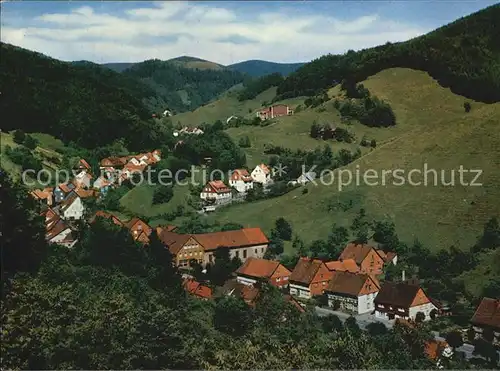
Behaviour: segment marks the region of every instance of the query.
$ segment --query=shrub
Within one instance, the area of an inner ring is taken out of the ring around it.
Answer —
[[[463,106],[466,113],[470,112],[471,108],[471,106],[470,102],[464,102]]]
[[[21,130],[15,130],[13,133],[13,141],[18,144],[23,144],[24,141],[26,137],[26,134]]]
[[[38,141],[30,135],[26,135],[24,140],[23,143],[26,147],[32,150],[36,148],[38,144]]]
[[[376,140],[374,139],[372,139],[370,143],[370,146],[373,148],[375,148],[377,144],[376,145]]]
[[[167,203],[172,199],[173,195],[173,188],[170,186],[160,186],[162,185],[155,187],[153,198],[153,204]]]

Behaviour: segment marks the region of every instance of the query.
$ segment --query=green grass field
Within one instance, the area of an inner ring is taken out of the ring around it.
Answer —
[[[32,136],[39,141],[38,146],[31,152],[36,156],[42,160],[42,163],[45,169],[52,170],[57,170],[58,164],[54,163],[52,159],[56,158],[60,160],[63,156],[56,151],[63,148],[64,144],[59,140],[47,134],[37,133],[31,133]],[[13,179],[18,181],[21,180],[22,169],[21,166],[14,163],[5,155],[5,148],[9,146],[13,148],[20,146],[14,142],[11,133],[0,132],[1,165],[9,174]],[[44,186],[40,184],[35,180],[28,176],[30,183],[35,182],[35,184],[28,186],[31,188],[43,188]]]
[[[261,226],[266,232],[271,229],[276,218],[283,216],[292,223],[295,233],[307,241],[326,237],[333,223],[349,225],[360,207],[364,207],[370,216],[377,219],[386,218],[394,220],[401,239],[410,242],[417,237],[432,249],[436,250],[454,245],[468,248],[478,235],[484,223],[493,215],[500,215],[500,136],[498,128],[500,123],[500,103],[488,105],[472,101],[472,112],[465,114],[463,107],[465,99],[440,86],[424,72],[396,68],[387,70],[369,78],[364,84],[374,94],[390,102],[397,116],[398,125],[393,128],[368,128],[354,123],[352,129],[359,138],[364,134],[378,141],[378,147],[346,167],[354,172],[358,165],[360,170],[373,169],[379,172],[398,168],[408,171],[414,168],[421,169],[426,162],[430,168],[446,170],[448,177],[452,169],[457,170],[461,164],[466,168],[483,170],[481,187],[409,186],[350,186],[339,192],[337,186],[309,185],[309,194],[302,194],[300,189],[278,198],[247,204],[233,206],[216,213],[213,217],[220,222],[237,222],[247,226]],[[292,117],[287,117],[275,125],[263,128],[244,127],[230,130],[232,136],[249,135],[255,148],[249,150],[249,162],[255,163],[266,140],[272,140],[274,144],[288,147],[303,148],[317,143],[306,136],[315,112],[303,111]],[[328,211],[325,204],[335,202],[345,203],[352,201],[353,207],[346,211]],[[320,114],[329,114],[333,121],[339,117],[327,111]]]

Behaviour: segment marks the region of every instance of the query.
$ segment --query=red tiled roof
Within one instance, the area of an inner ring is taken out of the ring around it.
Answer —
[[[61,219],[58,219],[56,223],[51,226],[46,232],[46,240],[50,240],[68,228],[67,224]]]
[[[95,192],[92,190],[86,190],[82,188],[77,188],[73,191],[81,198],[95,197]]]
[[[371,278],[369,275],[363,274],[358,274],[346,272],[335,271],[326,290],[333,293],[338,293],[355,296],[359,296],[359,295],[365,284],[367,280]],[[378,286],[372,281],[373,288],[378,290]]]
[[[389,262],[393,260],[397,255],[397,253],[391,251],[387,251],[387,252],[380,249],[376,250],[376,251],[381,257],[384,261],[385,262]]]
[[[212,297],[212,290],[210,287],[202,285],[198,282],[194,280],[190,279],[186,279],[183,284],[184,287],[187,292],[193,295],[203,298],[207,299],[211,299]]]
[[[172,254],[177,254],[191,237],[191,235],[187,234],[180,234],[170,231],[163,229],[158,236],[161,241],[166,245]]]
[[[232,172],[231,179],[231,180],[235,181],[240,180],[247,182],[248,181],[252,181],[252,179],[247,169],[236,169]]]
[[[280,264],[279,262],[269,260],[250,257],[245,262],[235,273],[253,277],[264,278],[270,278],[276,270]]]
[[[92,217],[91,223],[93,223],[94,222],[96,217],[102,217],[107,219],[111,219],[112,222],[117,225],[123,228],[124,224],[120,219],[113,215],[107,212],[103,211],[97,211],[93,218]]]
[[[109,157],[101,160],[100,165],[104,167],[113,166],[124,166],[128,160],[127,157]]]
[[[332,261],[325,263],[329,270],[334,271],[348,271],[346,272],[356,273],[360,271],[359,267],[354,260],[355,259],[345,259],[347,260]]]
[[[219,247],[236,248],[268,244],[269,241],[260,228],[245,228],[240,230],[225,231],[199,234],[180,234],[162,229],[159,235],[160,240],[166,245],[173,254],[177,254],[189,239],[193,238],[207,251],[215,250]]]
[[[344,249],[339,258],[339,260],[353,259],[358,265],[361,264],[371,250],[371,249],[375,249],[371,246],[366,244],[349,243]]]
[[[256,166],[260,167],[265,174],[269,174],[270,172],[270,170],[265,164],[261,163],[261,164]]]
[[[484,297],[482,300],[471,320],[472,324],[480,326],[490,326],[500,332],[500,299],[496,299]]]
[[[152,228],[146,223],[139,218],[135,217],[128,221],[125,225],[130,231],[135,241],[136,240],[140,240],[144,242],[147,242],[148,238],[147,237],[151,234],[152,230]],[[145,235],[140,238],[143,233]]]
[[[34,198],[42,200],[51,198],[52,197],[52,193],[50,190],[49,192],[47,188],[43,190],[37,189],[36,189],[29,193],[34,197]]]
[[[59,189],[61,189],[64,193],[68,193],[71,192],[72,188],[71,189],[69,185],[67,184],[69,183],[63,183],[59,184]]]
[[[215,192],[220,193],[226,193],[231,192],[231,189],[227,186],[226,186],[224,182],[220,180],[215,180],[217,181],[209,181],[208,184]]]
[[[291,281],[297,282],[305,284],[310,284],[314,278],[318,270],[324,263],[320,260],[301,257],[297,263],[289,279]]]
[[[79,168],[84,168],[88,170],[91,170],[91,167],[85,159],[80,159],[78,163]]]
[[[426,341],[424,345],[425,346],[424,351],[427,356],[432,360],[436,360],[440,357],[444,350],[445,349],[449,346],[447,342],[442,340],[429,340],[431,341]]]
[[[243,247],[268,244],[269,241],[260,228],[243,228],[245,229],[226,231],[209,233],[199,234],[194,234],[193,237],[204,247],[205,251],[215,250],[219,247],[227,247],[231,248],[238,247]]]

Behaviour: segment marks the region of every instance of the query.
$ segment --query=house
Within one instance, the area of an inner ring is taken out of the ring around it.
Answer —
[[[70,248],[75,245],[77,241],[75,238],[72,230],[63,219],[58,219],[46,232],[46,239],[49,244],[56,244],[64,246]]]
[[[187,293],[203,300],[208,300],[212,298],[212,289],[209,287],[201,284],[193,279],[189,278],[185,279],[183,283],[183,287]]]
[[[397,253],[390,251],[386,251],[379,249],[378,248],[377,252],[381,257],[384,261],[385,265],[386,264],[392,263],[393,265],[397,265],[397,260],[398,258]]]
[[[260,290],[258,286],[244,284],[239,282],[235,279],[230,280],[226,281],[221,290],[221,294],[225,296],[229,296],[238,297],[242,299],[245,303],[254,308],[256,301],[260,294]]]
[[[325,263],[329,270],[332,271],[337,271],[354,273],[358,273],[360,272],[360,268],[359,267],[356,263],[354,259],[348,259],[344,260],[334,261],[327,262]]]
[[[109,213],[104,211],[97,211],[93,217],[90,222],[93,223],[96,219],[98,217],[104,218],[109,220],[113,222],[116,225],[121,227],[125,227],[125,224],[118,218],[112,214]]]
[[[199,128],[195,127],[194,128],[184,127],[178,131],[179,134],[192,135],[199,135],[204,134],[204,131]]]
[[[107,191],[111,188],[113,183],[104,177],[103,176],[99,176],[93,184],[93,188],[99,190],[101,194],[105,195]]]
[[[108,157],[101,160],[100,163],[100,168],[110,168],[108,167],[115,168],[122,168],[128,161],[129,160],[125,157],[121,157],[111,156],[113,157]]]
[[[412,284],[405,282],[395,282],[386,281],[382,285],[378,294],[375,299],[375,316],[387,320],[391,320],[396,318],[400,318],[410,320],[415,320],[417,313],[422,312],[425,316],[424,320],[429,320],[431,311],[436,310],[437,308],[419,285]]]
[[[384,260],[382,258],[377,252],[375,248],[369,245],[365,244],[359,244],[352,242],[345,247],[340,256],[339,260],[353,259],[360,268],[360,271],[363,273],[375,274],[376,275],[383,273]]]
[[[96,197],[96,191],[94,190],[79,188],[75,188],[74,191],[81,199],[91,198],[92,197]]]
[[[255,183],[256,182],[265,185],[271,181],[271,171],[265,164],[261,164],[256,166],[254,170],[251,172],[251,176]]]
[[[290,294],[302,298],[308,299],[314,296],[323,294],[333,274],[327,267],[323,261],[316,259],[312,259],[305,257],[301,257],[290,276]]]
[[[134,164],[132,160],[125,165],[120,175],[121,176],[120,180],[124,180],[127,179],[132,178],[134,174],[141,174],[145,170],[148,165],[144,160],[139,161],[135,158],[132,159],[138,164]]]
[[[78,196],[76,192],[71,192],[61,203],[58,207],[59,214],[63,219],[78,220],[83,218],[84,214],[85,208],[80,197]]]
[[[33,190],[30,194],[34,199],[48,206],[52,206],[53,202],[53,188],[49,187],[46,188],[42,190],[38,189]]]
[[[91,187],[92,175],[85,170],[81,170],[75,177],[73,181],[73,184],[77,187],[89,188]]]
[[[379,287],[377,283],[367,274],[360,274],[338,271],[334,271],[330,281],[325,290],[328,298],[328,305],[336,310],[346,311],[351,313],[362,314],[371,312],[375,309],[374,300],[378,293]]]
[[[92,171],[92,169],[89,163],[84,159],[80,159],[77,163],[76,165],[76,169],[80,171],[85,171],[89,173],[93,172]]]
[[[258,282],[267,282],[274,286],[281,288],[289,286],[288,285],[291,272],[285,267],[277,261],[273,261],[259,258],[249,257],[239,269],[235,272],[236,274],[237,281],[243,284],[252,285],[256,284]]]
[[[443,359],[449,359],[453,354],[453,349],[449,346],[447,342],[443,340],[437,340],[433,339],[425,342],[424,345],[424,352],[427,357],[431,360],[435,362],[439,369],[443,368],[441,361]]]
[[[229,185],[235,188],[238,192],[242,193],[246,193],[248,190],[253,188],[253,180],[249,173],[247,169],[237,169],[233,171],[231,176],[229,180]]]
[[[210,181],[205,185],[200,194],[200,199],[210,201],[217,203],[222,203],[230,201],[232,198],[232,191],[230,187],[226,186],[224,182],[220,180],[216,180],[214,181]]]
[[[49,208],[41,215],[45,215],[45,222],[46,232],[45,237],[46,241],[50,244],[58,244],[70,248],[74,246],[77,241],[74,237],[73,232],[66,222],[59,217],[59,216],[53,209]]]
[[[490,298],[484,297],[481,302],[477,308],[470,322],[477,334],[482,334],[485,329],[492,330],[497,341],[500,341],[500,298]]]
[[[72,183],[62,183],[55,187],[53,194],[55,203],[59,203],[63,201],[71,192],[75,187],[76,186]]]
[[[257,112],[256,116],[263,120],[273,119],[273,118],[282,116],[291,115],[293,114],[293,110],[287,105],[282,104],[278,104],[266,108]]]
[[[236,257],[245,260],[250,257],[261,258],[263,257],[268,246],[269,241],[260,228],[244,228],[244,229],[228,231],[196,234],[180,234],[163,229],[159,235],[160,240],[168,247],[170,251],[175,257],[176,264],[181,267],[188,267],[191,260],[195,260],[200,264],[207,265],[215,262],[214,252],[219,248],[228,248],[230,253],[231,258]]]
[[[134,240],[140,242],[144,244],[149,244],[149,236],[152,232],[152,228],[146,223],[140,219],[135,217],[128,222],[124,224],[126,228],[130,230],[131,233]]]

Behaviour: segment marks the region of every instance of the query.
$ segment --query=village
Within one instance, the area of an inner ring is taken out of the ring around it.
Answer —
[[[183,277],[183,287],[188,294],[201,300],[214,300],[223,296],[239,297],[250,306],[254,306],[264,284],[274,286],[282,292],[284,300],[290,303],[301,313],[311,308],[320,316],[335,315],[344,320],[354,316],[364,327],[375,322],[391,328],[396,321],[411,326],[417,323],[432,321],[441,316],[450,315],[447,307],[432,298],[432,294],[424,291],[417,276],[405,277],[405,271],[398,281],[386,280],[384,272],[389,266],[398,264],[398,254],[393,251],[387,251],[375,244],[349,242],[336,260],[327,261],[301,256],[294,267],[286,267],[278,261],[265,258],[270,241],[259,227],[216,232],[189,234],[177,232],[177,226],[171,225],[152,227],[138,217],[122,220],[109,212],[100,210],[90,215],[86,212],[84,200],[89,198],[102,199],[109,190],[161,160],[161,151],[155,151],[122,157],[108,157],[101,160],[99,166],[101,175],[94,179],[92,168],[85,159],[80,159],[74,170],[74,178],[53,188],[32,191],[30,195],[42,204],[46,228],[46,239],[49,244],[56,244],[71,248],[77,243],[79,222],[94,223],[97,218],[105,218],[121,228],[125,228],[139,245],[147,247],[153,232],[170,252]],[[209,212],[235,201],[244,200],[246,194],[257,185],[265,189],[273,183],[273,171],[268,165],[261,163],[251,170],[240,168],[232,171],[227,184],[222,180],[210,180],[202,187],[199,197],[202,206],[200,212]],[[495,342],[500,342],[500,303],[498,299],[485,297],[469,322],[479,338],[484,331],[493,331]],[[202,267],[205,273],[207,267],[215,263],[216,252],[220,249],[227,249],[230,259],[239,259],[241,264],[223,284],[215,286],[210,281],[194,277],[192,271],[195,266]],[[435,341],[427,345],[432,358],[452,357],[452,349],[443,338],[436,337]],[[293,114],[289,106],[260,110],[257,115],[271,116]],[[184,128],[174,132],[174,136],[191,135],[203,135],[203,130],[196,128]],[[316,175],[307,173],[300,176],[292,185],[303,185],[313,180]]]

